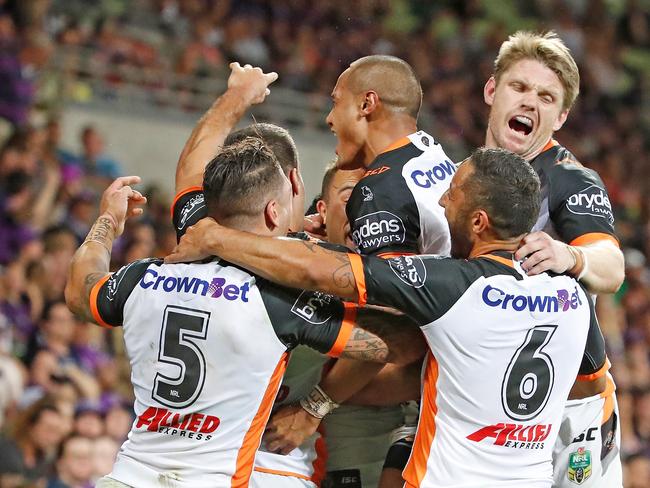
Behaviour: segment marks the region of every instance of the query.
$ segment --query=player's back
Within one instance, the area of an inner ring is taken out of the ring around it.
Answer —
[[[467,280],[468,287],[445,314],[422,328],[431,349],[425,368],[421,415],[411,461],[405,472],[407,486],[430,487],[481,487],[485,486],[534,487],[550,487],[552,479],[551,452],[560,424],[566,398],[579,370],[590,321],[594,320],[589,297],[571,277],[542,275],[534,277],[523,277],[517,273],[494,274],[501,265],[481,259],[469,262],[478,268],[487,267],[488,273],[481,278]]]
[[[127,485],[141,487],[215,488],[248,486],[255,456],[285,369],[289,350],[299,344],[305,344],[327,354],[339,355],[353,326],[341,302],[328,295],[318,295],[319,310],[325,318],[316,326],[310,326],[295,307],[305,293],[277,286],[235,267],[215,260],[205,263],[165,265],[159,260],[143,260],[131,264],[96,285],[91,294],[91,306],[98,323],[111,326],[123,325],[127,353],[131,364],[136,416],[128,439],[122,447],[111,476]],[[307,303],[317,298],[306,296]]]
[[[130,434],[119,455],[113,474],[118,479],[126,475],[135,486],[149,486],[156,478],[172,480],[172,486],[237,486],[232,480],[247,475],[285,366],[286,348],[275,335],[253,276],[232,266],[224,267],[217,262],[204,264],[164,265],[152,261],[141,276],[124,305],[124,338],[132,370],[136,418]]]

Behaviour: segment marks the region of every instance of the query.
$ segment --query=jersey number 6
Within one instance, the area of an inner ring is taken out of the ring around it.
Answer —
[[[167,306],[164,313],[158,357],[158,361],[175,367],[168,367],[168,371],[176,370],[177,374],[168,376],[160,372],[156,373],[152,395],[153,399],[166,406],[174,408],[183,408],[191,405],[196,400],[204,386],[206,370],[206,360],[196,341],[206,340],[210,313],[203,311],[174,306]]]
[[[553,325],[545,325],[535,327],[529,330],[523,343],[517,350],[511,359],[503,378],[501,395],[503,407],[507,416],[514,420],[523,421],[532,419],[540,413],[548,401],[554,382],[554,366],[550,356],[543,352],[543,348],[548,344],[557,327]]]

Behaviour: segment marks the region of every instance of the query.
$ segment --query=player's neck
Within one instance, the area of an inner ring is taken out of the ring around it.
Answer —
[[[514,252],[520,245],[521,237],[510,239],[497,239],[486,241],[475,242],[468,258],[473,258],[482,255],[489,254],[495,251],[499,251]]]
[[[254,218],[244,217],[234,217],[232,218],[219,220],[219,223],[225,227],[253,234],[260,236],[269,237],[285,236],[287,232],[282,232],[276,227],[270,228],[263,217]]]
[[[404,115],[389,117],[384,117],[371,123],[368,130],[368,134],[365,146],[365,158],[364,163],[366,167],[370,165],[378,155],[384,152],[399,140],[417,131],[416,120],[411,117]]]

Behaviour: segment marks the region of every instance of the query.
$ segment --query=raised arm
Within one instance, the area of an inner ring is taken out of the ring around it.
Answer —
[[[353,272],[351,260],[348,254],[327,249],[313,242],[290,239],[263,237],[221,226],[211,218],[205,218],[188,229],[173,253],[164,260],[168,262],[188,262],[212,255],[216,255],[228,261],[244,267],[263,277],[288,287],[323,291],[353,301],[359,300],[355,278]]]
[[[130,217],[142,214],[143,210],[140,206],[146,203],[146,198],[129,186],[141,182],[138,176],[118,177],[105,191],[100,202],[100,215],[92,227],[83,244],[78,248],[70,264],[65,293],[66,303],[71,311],[85,320],[97,323],[90,309],[90,294],[93,287],[97,282],[109,274],[112,245],[115,238],[122,234],[126,219]]]
[[[202,185],[204,169],[219,151],[228,134],[252,105],[262,103],[270,91],[267,87],[278,78],[277,72],[265,73],[259,68],[254,68],[248,64],[242,67],[236,62],[230,64],[231,72],[228,82],[227,91],[219,97],[199,121],[188,139],[180,155],[176,171],[175,188],[177,193],[189,188]]]

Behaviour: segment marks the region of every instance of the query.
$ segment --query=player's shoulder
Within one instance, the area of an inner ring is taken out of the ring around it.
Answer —
[[[164,265],[163,259],[159,258],[145,258],[129,263],[123,266],[110,276],[109,280],[107,281],[108,293],[116,293],[121,290],[130,292],[142,278],[150,267],[158,268]]]
[[[388,259],[388,263],[394,274],[407,284],[416,288],[428,283],[436,282],[436,290],[441,292],[445,290],[457,296],[463,293],[481,278],[489,278],[495,276],[511,276],[518,280],[522,279],[522,275],[517,270],[510,253],[496,251],[496,252],[470,259],[459,259],[438,255],[427,255],[399,256]]]
[[[569,185],[575,182],[584,181],[590,181],[598,184],[602,186],[602,181],[596,171],[586,166],[569,150],[560,144],[556,144],[555,146],[541,154],[536,159],[536,163],[539,159],[539,165],[547,175],[551,183],[563,186]]]

